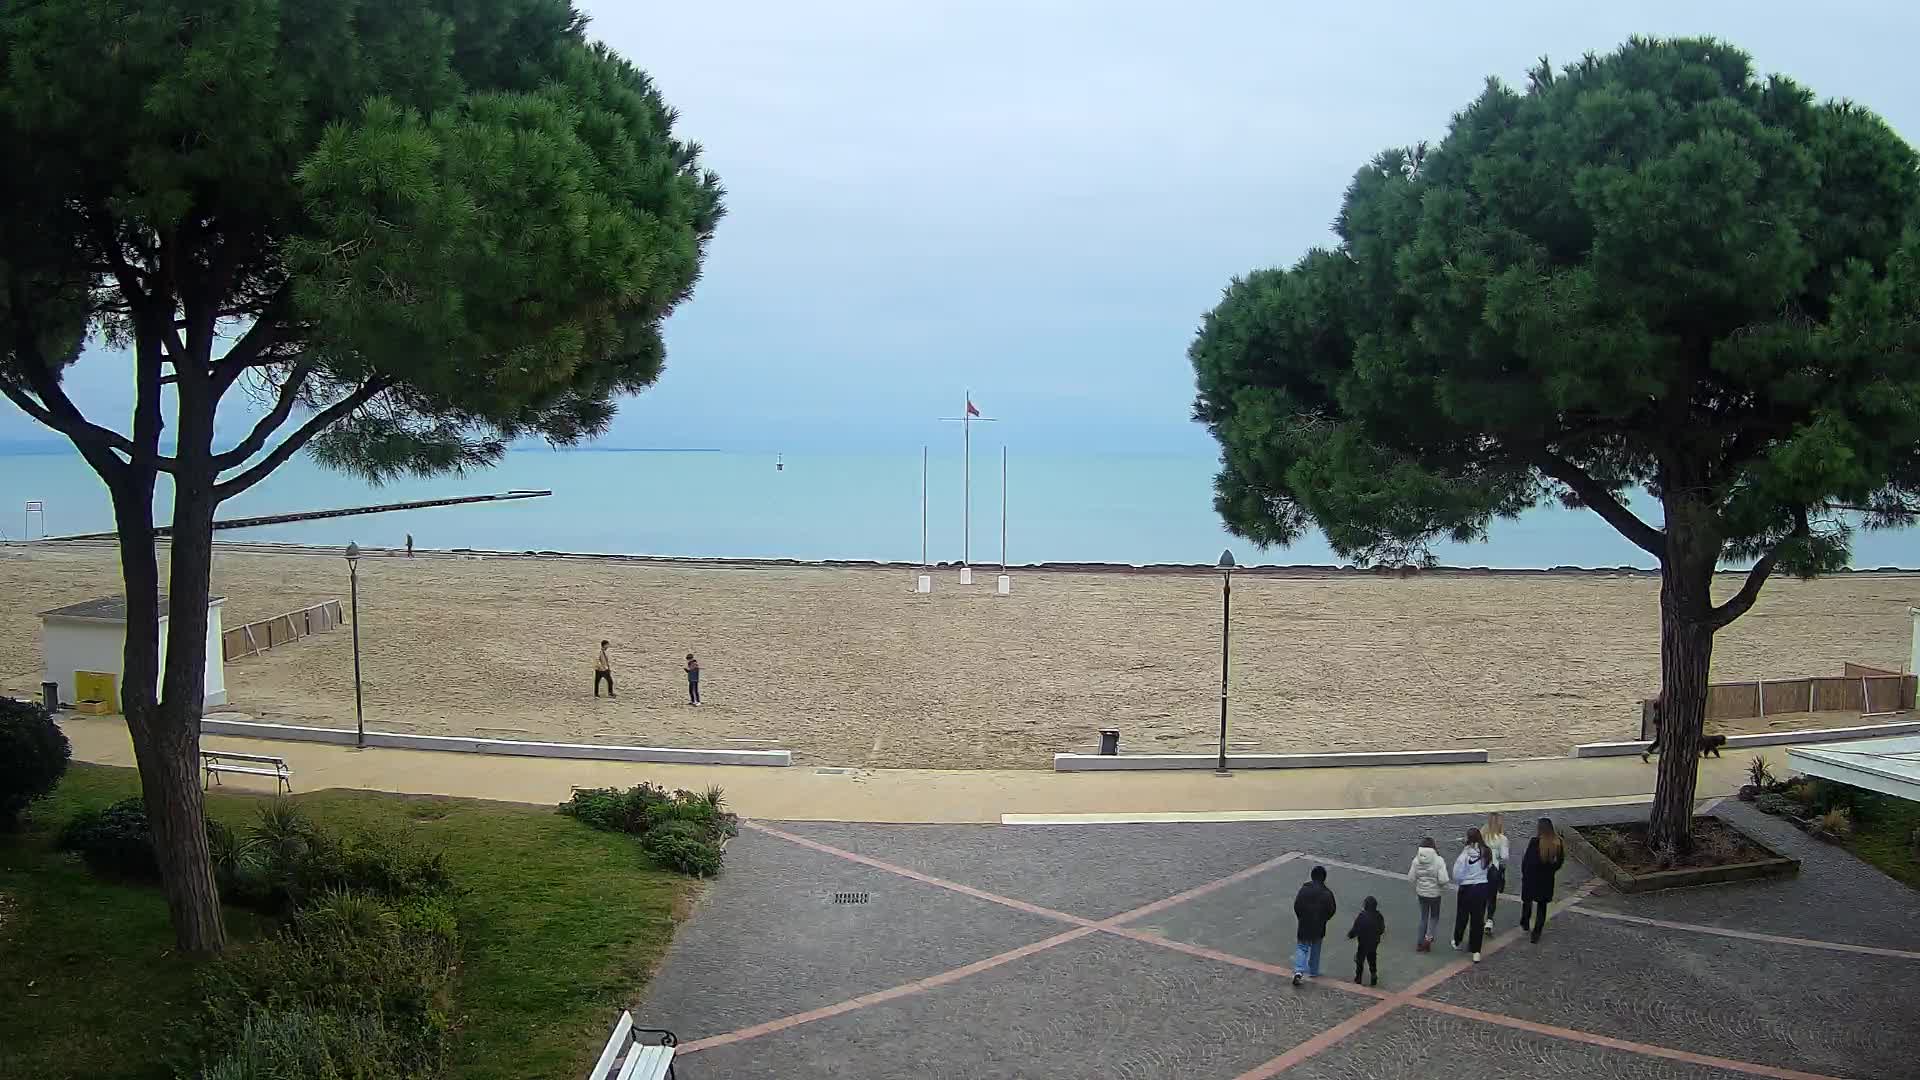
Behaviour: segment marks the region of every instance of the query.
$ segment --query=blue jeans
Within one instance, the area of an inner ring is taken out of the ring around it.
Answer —
[[[1297,942],[1294,954],[1294,973],[1316,976],[1320,975],[1320,963],[1323,940],[1315,940],[1310,942],[1304,941]]]
[[[1418,897],[1419,911],[1419,940],[1431,940],[1437,927],[1441,925],[1442,897]]]

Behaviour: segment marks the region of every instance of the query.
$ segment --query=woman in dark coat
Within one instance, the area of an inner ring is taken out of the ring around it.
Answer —
[[[1552,900],[1555,876],[1564,862],[1564,850],[1550,819],[1543,817],[1537,821],[1537,836],[1529,841],[1521,866],[1522,886],[1521,890],[1522,904],[1520,925],[1523,931],[1531,928],[1531,941],[1538,944],[1546,919],[1547,906]]]

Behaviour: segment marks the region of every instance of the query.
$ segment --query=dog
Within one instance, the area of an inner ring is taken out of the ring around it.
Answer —
[[[1699,756],[1703,759],[1709,756],[1716,758],[1722,757],[1721,750],[1727,742],[1727,736],[1719,734],[1709,734],[1702,737],[1699,747]],[[1648,746],[1641,755],[1643,762],[1649,762],[1651,754],[1656,753],[1658,750],[1657,741]]]

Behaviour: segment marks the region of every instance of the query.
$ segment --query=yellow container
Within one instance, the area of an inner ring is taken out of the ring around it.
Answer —
[[[111,673],[75,672],[76,707],[79,711],[102,715],[119,713],[116,676]]]

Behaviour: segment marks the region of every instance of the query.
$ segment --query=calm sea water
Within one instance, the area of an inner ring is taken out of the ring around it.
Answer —
[[[398,547],[410,531],[419,546],[754,558],[918,560],[921,554],[921,461],[915,451],[892,456],[785,455],[783,471],[765,454],[522,450],[510,453],[499,467],[461,477],[402,481],[377,489],[299,458],[223,509],[223,517],[239,517],[521,489],[552,489],[552,497],[513,503],[441,508],[222,532],[223,539]],[[1228,547],[1242,563],[1339,563],[1318,536],[1285,549],[1260,550],[1225,533],[1210,505],[1215,462],[1207,456],[1015,456],[1011,458],[1006,488],[1008,561],[1212,562]],[[1585,511],[1544,508],[1496,525],[1488,543],[1439,547],[1443,564],[1503,567],[1652,565],[1652,560]],[[0,538],[27,535],[22,508],[29,498],[45,501],[47,530],[55,535],[109,530],[112,523],[106,491],[77,455],[0,455]],[[928,480],[928,553],[933,560],[958,560],[963,554],[962,462],[958,452],[931,458]],[[983,565],[1000,561],[1002,495],[998,447],[975,449],[971,559]],[[1920,565],[1920,530],[1860,535],[1855,546],[1855,566]]]

